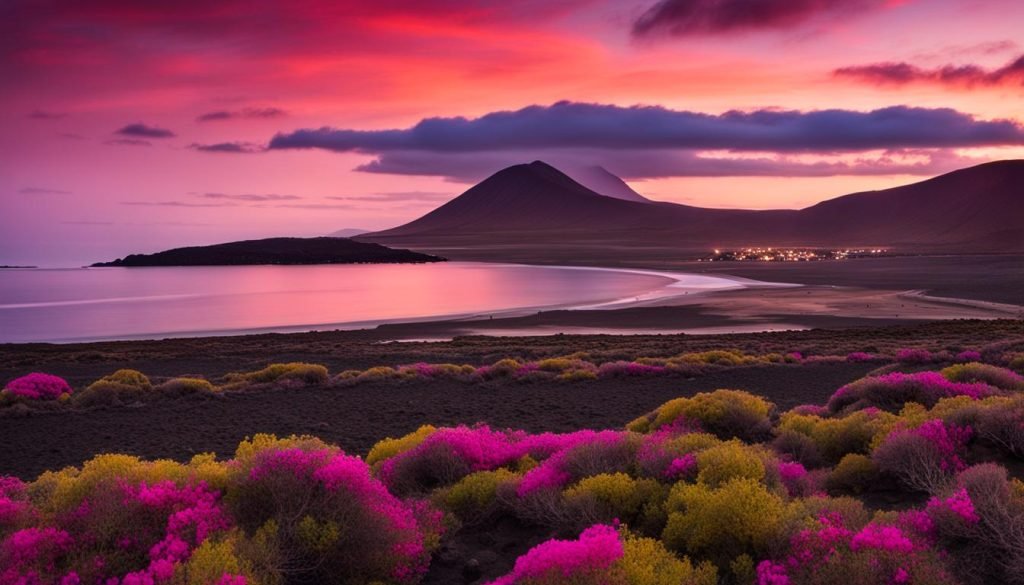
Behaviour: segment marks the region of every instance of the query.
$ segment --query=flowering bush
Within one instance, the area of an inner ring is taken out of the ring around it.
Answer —
[[[209,469],[207,460],[200,458],[188,466],[167,462],[144,463],[128,456],[103,456],[88,462],[81,471],[73,469],[45,474],[30,487],[29,494],[38,508],[37,525],[10,534],[3,543],[0,564],[5,569],[0,582],[86,582],[150,583],[167,580],[178,571],[187,574],[186,566],[193,551],[211,538],[215,538],[230,527],[230,520],[220,504],[220,493],[207,482],[207,478],[216,482],[218,475]]]
[[[788,555],[781,561],[764,560],[757,567],[757,585],[808,585],[822,583],[849,583],[859,585],[897,585],[914,583],[943,584],[955,584],[955,579],[945,571],[936,553],[921,540],[916,541],[898,527],[875,524],[869,524],[858,531],[851,530],[842,516],[837,514],[824,514],[816,519],[812,527],[800,530],[791,538]]]
[[[72,393],[72,389],[64,379],[57,376],[41,373],[31,373],[10,381],[5,387],[5,391],[9,392],[12,396],[29,400],[56,400]]]
[[[634,537],[628,534],[621,535],[613,525],[597,524],[583,531],[577,540],[549,540],[533,548],[517,560],[511,573],[494,581],[489,585],[578,585],[582,584],[627,585],[716,585],[718,575],[712,566],[705,564],[694,567],[687,558],[680,560],[666,550],[655,540]]]
[[[520,583],[542,583],[546,585],[585,583],[588,576],[597,581],[600,575],[608,571],[623,555],[623,546],[616,528],[608,525],[595,525],[582,532],[577,540],[550,540],[535,547],[516,560],[514,568],[510,574],[491,582],[491,585],[512,585]]]
[[[853,363],[867,363],[877,361],[879,361],[879,357],[867,352],[852,352],[846,355],[846,361]]]
[[[896,477],[908,488],[936,494],[946,486],[951,478],[966,467],[962,457],[966,444],[974,433],[970,427],[947,426],[940,420],[936,419],[927,422],[915,429],[909,430],[898,429],[889,434],[873,453],[873,458],[880,470]]]
[[[764,438],[771,428],[770,416],[775,410],[775,405],[747,392],[732,390],[717,390],[711,393],[700,393],[690,398],[680,398],[667,402],[654,411],[631,422],[626,428],[639,432],[650,432],[663,426],[677,423],[680,419],[697,422],[704,429],[722,438],[737,438],[752,441]]]
[[[598,377],[605,378],[630,377],[644,377],[662,375],[666,373],[667,369],[663,366],[642,364],[643,363],[621,361],[603,363],[599,368],[597,373]]]
[[[249,534],[270,530],[276,534],[277,549],[288,571],[316,581],[365,582],[377,580],[415,584],[427,569],[431,550],[440,534],[440,515],[426,506],[400,500],[388,492],[383,484],[371,477],[369,467],[361,459],[347,455],[314,439],[298,438],[279,440],[269,436],[258,436],[252,441],[243,443],[237,451],[227,498],[240,525]]]
[[[828,403],[829,410],[834,413],[853,411],[869,407],[874,407],[889,411],[896,411],[909,402],[916,402],[929,407],[933,406],[942,398],[962,395],[977,399],[998,394],[998,389],[984,383],[974,382],[970,383],[952,382],[938,372],[922,372],[911,374],[895,372],[881,376],[864,378],[840,388],[830,399]]]
[[[897,350],[896,357],[897,361],[907,364],[922,364],[931,363],[935,360],[933,355],[928,349],[912,348],[906,348]]]
[[[960,352],[956,356],[956,361],[965,363],[968,362],[979,362],[984,358],[980,352],[973,350],[965,350]]]

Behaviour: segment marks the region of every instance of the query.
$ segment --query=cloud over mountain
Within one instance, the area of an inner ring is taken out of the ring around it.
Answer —
[[[984,121],[949,108],[890,107],[865,112],[839,109],[805,111],[766,109],[750,111],[729,111],[717,115],[652,106],[631,107],[562,101],[549,106],[534,105],[514,111],[494,112],[475,118],[426,118],[410,128],[365,131],[326,127],[276,134],[269,143],[269,149],[317,148],[341,152],[377,153],[395,151],[475,152],[538,148],[675,149],[724,149],[736,151],[800,152],[805,151],[860,151],[872,149],[962,147],[1024,144],[1024,127],[1014,121],[1002,119]]]

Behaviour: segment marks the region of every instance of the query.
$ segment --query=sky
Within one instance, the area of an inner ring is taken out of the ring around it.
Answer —
[[[564,168],[601,164],[649,198],[711,208],[801,208],[845,193],[891,187],[985,161],[1024,157],[1024,8],[1017,0],[383,0],[364,2],[345,0],[4,0],[0,10],[0,265],[73,266],[174,247],[271,236],[316,236],[344,228],[382,229],[413,220],[505,166],[540,159]]]

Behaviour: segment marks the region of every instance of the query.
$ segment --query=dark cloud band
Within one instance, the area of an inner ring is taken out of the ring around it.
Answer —
[[[838,109],[804,112],[765,109],[747,112],[731,111],[716,115],[647,106],[624,107],[585,103],[559,102],[549,106],[531,106],[515,111],[494,112],[475,119],[459,118],[426,118],[411,128],[369,131],[330,128],[306,129],[274,135],[268,149],[317,149],[375,154],[397,151],[465,152],[571,148],[591,148],[617,150],[650,149],[720,149],[738,151],[805,152],[849,152],[896,148],[944,148],[1024,144],[1024,127],[1011,120],[979,120],[970,115],[946,108],[933,109],[898,106],[864,112]]]

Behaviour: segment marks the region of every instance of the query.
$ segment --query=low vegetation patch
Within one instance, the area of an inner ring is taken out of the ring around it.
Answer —
[[[857,583],[862,585],[1024,583],[1024,485],[1016,475],[1024,445],[1024,401],[1013,372],[997,365],[967,362],[933,371],[878,375],[840,388],[827,406],[805,405],[780,413],[771,402],[742,390],[724,389],[672,400],[621,429],[537,433],[486,426],[422,427],[406,436],[381,440],[363,459],[313,437],[256,436],[241,443],[229,460],[200,454],[188,462],[146,461],[124,455],[100,455],[80,467],[48,472],[30,483],[0,477],[0,582],[156,584],[282,585],[324,582],[414,584],[428,575],[433,559],[459,549],[461,534],[515,523],[539,543],[513,562],[509,573],[486,575],[492,584],[561,584],[664,585]],[[37,378],[17,399],[56,403],[91,394],[123,401],[165,393],[207,395],[226,391],[223,385],[194,377],[154,383],[140,373],[124,369],[75,394],[50,378]],[[328,372],[307,364],[285,364],[234,376],[227,384],[321,384]],[[591,371],[576,357],[536,363],[535,372]],[[463,367],[406,367],[415,376],[464,376]],[[526,363],[508,359],[494,364],[487,376],[517,376]]]

